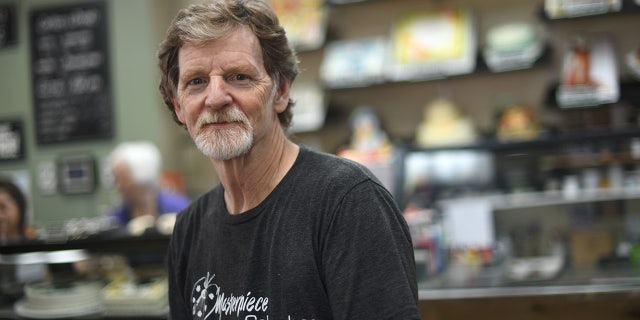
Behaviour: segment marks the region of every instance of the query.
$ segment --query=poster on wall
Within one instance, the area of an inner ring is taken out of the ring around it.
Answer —
[[[2,4],[0,7],[0,48],[8,47],[17,43],[17,12],[15,4]]]
[[[30,24],[32,87],[34,100],[34,112],[37,143],[41,145],[74,141],[112,138],[114,125],[113,118],[106,9],[104,0],[57,7],[37,8],[30,11]]]
[[[0,162],[24,159],[25,155],[23,128],[22,121],[10,119],[11,120],[4,119],[0,119]]]
[[[326,87],[333,88],[356,87],[369,85],[382,82],[385,76],[385,68],[387,61],[387,49],[388,45],[387,40],[383,37],[371,37],[369,38],[351,39],[334,41],[327,45],[323,59],[320,68],[320,77]]]
[[[593,15],[604,14],[610,12],[616,12],[622,10],[623,0],[544,0],[544,9],[547,16],[552,19],[569,18]]]
[[[324,124],[327,108],[324,93],[320,84],[313,81],[309,81],[305,82],[299,82],[293,85],[291,89],[292,96],[296,97],[296,104],[293,110],[293,117],[291,127],[289,128],[290,132],[305,132],[314,131],[320,129]]]
[[[477,42],[475,29],[470,11],[462,8],[442,8],[440,9],[429,9],[406,12],[396,18],[391,38],[392,60],[389,73],[392,80],[424,80],[440,78],[448,76],[470,73],[475,69]]]
[[[609,36],[601,34],[595,35],[575,35],[567,43],[564,54],[562,66],[561,83],[556,93],[556,98],[560,107],[565,108],[595,106],[617,102],[620,96],[617,69],[616,57],[612,40]]]
[[[270,0],[271,3],[282,25],[285,29],[288,37],[294,47],[300,51],[317,49],[322,46],[325,40],[326,27],[328,18],[327,9],[322,0]]]
[[[95,190],[96,184],[96,178],[95,161],[92,155],[86,154],[81,155],[65,156],[57,161],[57,174],[60,191],[64,194],[70,195],[73,194],[84,194],[91,193]]]

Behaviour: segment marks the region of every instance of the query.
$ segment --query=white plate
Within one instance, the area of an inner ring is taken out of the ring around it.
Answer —
[[[57,310],[53,309],[51,310],[35,310],[28,307],[25,300],[20,300],[14,304],[14,310],[16,314],[22,317],[38,319],[51,319],[75,317],[104,313],[104,308],[100,303]]]

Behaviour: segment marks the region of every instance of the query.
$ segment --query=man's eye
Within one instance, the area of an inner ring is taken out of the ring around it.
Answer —
[[[191,80],[187,83],[190,85],[199,85],[203,83],[203,80],[200,78],[196,78]]]
[[[236,81],[244,81],[249,79],[248,76],[247,76],[243,74],[236,74],[232,76],[232,79]]]

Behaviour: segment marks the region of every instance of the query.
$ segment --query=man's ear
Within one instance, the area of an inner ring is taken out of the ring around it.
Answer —
[[[290,81],[282,81],[277,91],[274,103],[274,108],[277,113],[280,113],[287,109],[286,108],[289,102],[290,85]]]
[[[172,97],[171,100],[173,104],[174,109],[174,113],[175,113],[179,121],[183,124],[185,124],[184,116],[182,114],[183,109],[180,104],[176,101],[176,99]]]

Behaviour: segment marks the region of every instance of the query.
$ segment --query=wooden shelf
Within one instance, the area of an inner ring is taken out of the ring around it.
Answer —
[[[568,195],[560,191],[527,192],[510,194],[500,194],[471,197],[457,197],[439,200],[439,203],[454,202],[466,199],[477,199],[490,202],[492,210],[506,210],[523,209],[559,205],[567,205],[596,202],[624,200],[640,199],[640,190],[636,189],[626,189],[601,189],[588,191],[582,190],[573,195]]]
[[[578,143],[586,141],[602,140],[621,139],[636,137],[640,137],[640,128],[632,128],[632,129],[609,131],[598,131],[584,132],[553,134],[544,135],[537,139],[524,141],[503,142],[495,139],[485,139],[472,144],[445,146],[439,147],[425,148],[410,144],[405,146],[406,152],[434,152],[448,150],[461,150],[470,149],[494,151],[507,151],[521,149],[541,149],[558,146],[563,144]]]
[[[47,240],[33,240],[22,243],[10,245],[0,246],[0,254],[4,255],[37,252],[50,252],[54,251],[83,249],[95,253],[105,253],[109,252],[118,253],[137,252],[141,251],[146,252],[164,252],[167,248],[170,236],[157,233],[147,233],[140,236],[130,236],[119,230],[90,236],[82,239],[76,239],[55,241]]]
[[[539,11],[539,16],[541,20],[547,23],[557,21],[565,21],[585,19],[590,19],[595,17],[604,16],[612,16],[628,14],[635,14],[640,13],[640,5],[638,5],[632,0],[622,0],[622,7],[620,11],[615,11],[585,15],[570,17],[552,18],[547,15],[543,6]]]
[[[550,45],[545,45],[540,57],[538,57],[531,67],[526,68],[512,69],[497,72],[491,71],[487,65],[481,52],[478,52],[476,56],[476,66],[473,72],[464,74],[448,75],[443,75],[439,77],[432,77],[423,79],[395,81],[391,80],[382,80],[371,83],[354,83],[350,85],[337,86],[333,87],[327,84],[324,84],[325,90],[330,91],[341,91],[367,89],[374,89],[383,86],[389,86],[431,82],[440,81],[444,79],[452,79],[479,76],[490,76],[496,74],[500,74],[516,72],[527,72],[525,71],[541,68],[550,65],[553,53]]]

